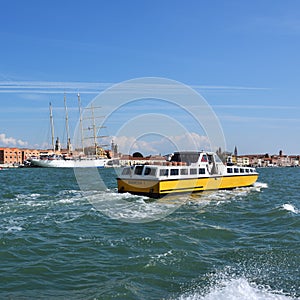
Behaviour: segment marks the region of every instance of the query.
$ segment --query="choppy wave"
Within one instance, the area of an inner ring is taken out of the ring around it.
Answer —
[[[299,285],[299,224],[298,188],[296,183],[300,180],[300,169],[262,170],[259,182],[252,187],[232,190],[208,192],[192,195],[183,195],[155,200],[129,194],[118,194],[115,189],[115,177],[106,170],[101,171],[113,182],[108,191],[80,191],[69,170],[17,170],[6,172],[12,176],[6,182],[0,180],[0,241],[1,273],[5,275],[5,282],[0,293],[0,299],[30,299],[36,297],[51,299],[155,299],[248,300],[282,300],[299,299],[300,294]],[[129,219],[146,220],[151,216],[162,217],[168,208],[178,209],[164,218],[148,224],[133,224],[111,220],[110,214],[124,221]],[[295,176],[295,185],[281,179],[288,174]]]
[[[17,234],[21,231],[26,231],[28,227],[39,224],[43,224],[46,222],[52,222],[61,223],[73,221],[85,215],[90,209],[83,212],[81,210],[77,211],[76,206],[81,205],[89,205],[88,201],[82,197],[80,190],[62,190],[52,194],[44,193],[30,193],[32,192],[25,193],[11,194],[10,199],[6,199],[1,202],[0,211],[2,219],[1,221],[0,234]]]
[[[267,184],[263,183],[258,183],[254,186],[250,187],[239,188],[231,190],[221,190],[192,194],[174,195],[176,196],[170,195],[154,201],[150,201],[149,197],[133,195],[129,193],[124,193],[120,194],[116,192],[112,191],[101,192],[97,191],[91,192],[85,192],[84,196],[97,210],[114,219],[118,219],[124,221],[137,223],[150,222],[159,219],[161,219],[170,214],[183,205],[188,204],[205,206],[213,202],[217,205],[223,203],[241,199],[245,197],[250,193],[255,192],[260,192],[262,188],[268,188]]]
[[[269,287],[258,285],[254,283],[249,282],[246,278],[241,277],[241,278],[226,279],[219,282],[213,287],[209,288],[208,292],[204,293],[198,291],[185,294],[179,297],[178,300],[285,300],[296,299],[291,296],[286,295],[281,291],[274,291]]]
[[[295,214],[299,214],[299,210],[293,205],[289,203],[284,204],[282,205],[282,209],[293,213]]]
[[[97,210],[110,217],[116,219],[123,221],[135,223],[139,223],[150,222],[164,217],[173,212],[182,204],[174,201],[154,201],[156,202],[149,201],[148,202],[149,198],[144,196],[138,196],[127,193],[121,194],[113,192],[96,192],[93,194],[89,194],[86,198]]]

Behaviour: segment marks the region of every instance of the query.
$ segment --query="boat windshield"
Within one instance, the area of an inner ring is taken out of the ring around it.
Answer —
[[[200,153],[198,152],[175,152],[173,156],[171,158],[171,162],[186,162],[188,166],[189,165],[192,163],[197,163],[199,158]]]

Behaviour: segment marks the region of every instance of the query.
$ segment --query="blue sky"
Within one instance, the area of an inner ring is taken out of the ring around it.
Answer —
[[[65,134],[63,120],[63,92],[67,93],[71,130],[74,130],[78,117],[76,93],[80,92],[83,105],[87,105],[98,93],[116,83],[135,78],[152,76],[169,78],[191,86],[202,95],[213,108],[221,123],[226,140],[227,150],[232,151],[236,144],[240,153],[277,153],[281,149],[288,154],[300,154],[299,134],[300,130],[300,96],[298,91],[300,75],[300,1],[257,1],[170,1],[87,1],[76,3],[72,1],[2,1],[1,6],[0,31],[0,146],[43,147],[50,137],[48,103],[53,102],[56,132],[62,139]],[[107,127],[106,134],[110,134],[114,131]],[[175,136],[175,132],[170,132],[170,136]],[[150,110],[145,105],[145,112]]]

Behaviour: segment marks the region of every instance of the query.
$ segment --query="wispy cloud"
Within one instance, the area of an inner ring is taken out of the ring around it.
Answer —
[[[85,94],[96,94],[114,85],[116,83],[78,82],[66,82],[44,81],[0,81],[0,93],[24,93],[39,94],[48,93],[46,94],[55,93],[59,93],[68,92],[75,93],[79,92]],[[260,87],[234,86],[220,86],[194,85],[190,85],[191,88],[198,90],[257,90],[265,90],[268,88]],[[172,89],[177,90],[181,87],[176,84],[172,85],[172,84],[165,85],[167,84],[153,83],[145,83],[142,87],[146,89],[156,89],[158,88],[162,90],[164,89],[168,90]],[[126,87],[131,90],[136,87],[136,83],[132,84],[130,82],[125,85],[123,85],[126,90]],[[137,87],[141,88],[142,83],[139,83]]]
[[[195,89],[204,90],[247,90],[245,91],[254,90],[268,90],[271,88],[263,87],[254,87],[248,86],[250,87],[244,86],[215,86],[195,85],[191,85],[190,87]]]
[[[284,118],[264,117],[255,117],[247,116],[227,115],[220,115],[219,117],[221,120],[233,122],[251,122],[254,124],[261,124],[262,121],[263,122],[285,122],[283,123],[289,122],[300,123],[300,119],[298,118]],[[259,122],[261,122],[260,123],[256,123]]]
[[[232,109],[247,109],[262,110],[266,110],[264,109],[271,110],[291,110],[300,109],[300,105],[298,106],[292,106],[280,105],[250,105],[244,104],[246,105],[212,105],[213,108]]]
[[[80,93],[96,93],[113,85],[112,83],[107,83],[85,82],[66,82],[44,81],[0,81],[0,93],[29,93],[34,94],[53,93],[72,92],[76,93],[80,91]]]
[[[0,145],[9,146],[19,146],[23,147],[28,145],[28,142],[18,139],[11,137],[7,137],[6,134],[2,133],[0,135]]]

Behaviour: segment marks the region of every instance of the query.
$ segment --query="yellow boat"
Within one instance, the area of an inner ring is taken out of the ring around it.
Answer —
[[[250,167],[238,166],[230,164],[225,165],[214,152],[200,151],[201,152],[189,151],[175,152],[172,156],[170,160],[158,165],[137,165],[123,168],[121,173],[117,179],[118,185],[118,192],[123,193],[127,192],[138,195],[145,195],[154,198],[158,198],[168,194],[183,193],[190,193],[221,189],[232,189],[240,187],[245,187],[252,186],[258,178],[258,174],[254,167]]]

